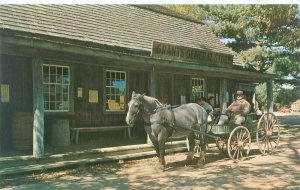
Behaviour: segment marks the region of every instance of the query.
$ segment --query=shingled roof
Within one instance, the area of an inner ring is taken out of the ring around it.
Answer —
[[[151,52],[152,46],[152,42],[155,41],[201,49],[216,52],[228,54],[235,54],[232,50],[219,41],[219,40],[205,24],[198,23],[149,10],[134,6],[128,5],[102,5],[90,4],[88,5],[0,5],[0,29],[19,31],[28,33],[68,39],[105,45],[110,46],[130,49],[140,51]]]

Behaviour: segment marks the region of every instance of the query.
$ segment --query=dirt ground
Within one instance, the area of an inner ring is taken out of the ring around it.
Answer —
[[[212,149],[208,151],[206,164],[202,167],[190,166],[186,167],[184,161],[187,153],[171,154],[165,157],[169,167],[163,173],[158,166],[157,158],[152,158],[130,161],[119,161],[119,163],[110,163],[91,166],[83,166],[77,169],[72,169],[56,172],[11,179],[2,183],[3,189],[126,189],[227,189],[300,189],[300,114],[279,114],[282,125],[281,142],[279,147],[274,154],[262,157],[254,146],[250,153],[250,157],[245,161],[238,163],[234,163],[228,158],[217,152]]]

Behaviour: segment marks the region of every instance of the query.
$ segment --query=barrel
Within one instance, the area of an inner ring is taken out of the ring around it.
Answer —
[[[18,150],[28,150],[32,149],[33,145],[33,114],[29,112],[17,112],[13,114],[12,126],[11,130],[12,144],[13,149]]]
[[[52,126],[51,141],[53,146],[69,146],[70,144],[70,133],[69,124],[69,120],[61,119],[54,119],[52,122]]]

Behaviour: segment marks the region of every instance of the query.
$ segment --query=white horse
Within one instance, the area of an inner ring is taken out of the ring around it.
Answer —
[[[133,92],[131,101],[127,104],[129,105],[128,112],[126,117],[126,121],[128,125],[133,125],[138,118],[141,117],[145,120],[145,130],[153,144],[158,156],[160,165],[164,171],[166,164],[164,156],[165,154],[165,143],[168,137],[173,133],[184,135],[188,136],[189,145],[190,149],[186,159],[186,164],[191,164],[194,153],[195,141],[196,136],[195,133],[198,134],[200,142],[201,150],[199,163],[204,163],[205,159],[205,140],[204,135],[206,130],[207,118],[207,113],[202,107],[197,104],[193,103],[185,104],[173,109],[160,103],[156,98],[151,97],[139,94]]]

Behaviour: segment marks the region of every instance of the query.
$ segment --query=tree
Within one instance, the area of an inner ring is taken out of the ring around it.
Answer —
[[[287,105],[287,102],[292,101],[296,98],[300,98],[298,94],[300,87],[300,28],[300,18],[299,7],[296,5],[192,5],[188,6],[180,5],[167,6],[167,8],[182,14],[186,14],[196,19],[201,20],[210,26],[214,33],[221,39],[226,39],[227,43],[226,45],[232,48],[236,52],[238,57],[244,62],[247,70],[264,73],[267,72],[277,74],[274,87],[274,96],[275,104],[279,107],[283,105]],[[257,92],[258,96],[264,105],[266,100],[265,87],[259,85]],[[290,84],[296,87],[292,90],[282,89],[281,84]],[[294,96],[284,96],[292,93]],[[202,13],[197,16],[193,16],[198,13]],[[283,95],[286,99],[282,98]]]
[[[298,86],[300,78],[300,72],[299,53],[300,31],[299,27],[300,19],[298,5],[213,5],[209,5],[207,6],[202,6],[209,14],[210,16],[206,18],[213,31],[221,38],[225,38],[232,39],[226,44],[233,49],[246,64],[246,69],[259,72],[274,72],[279,76],[275,81],[280,84],[287,83]]]

